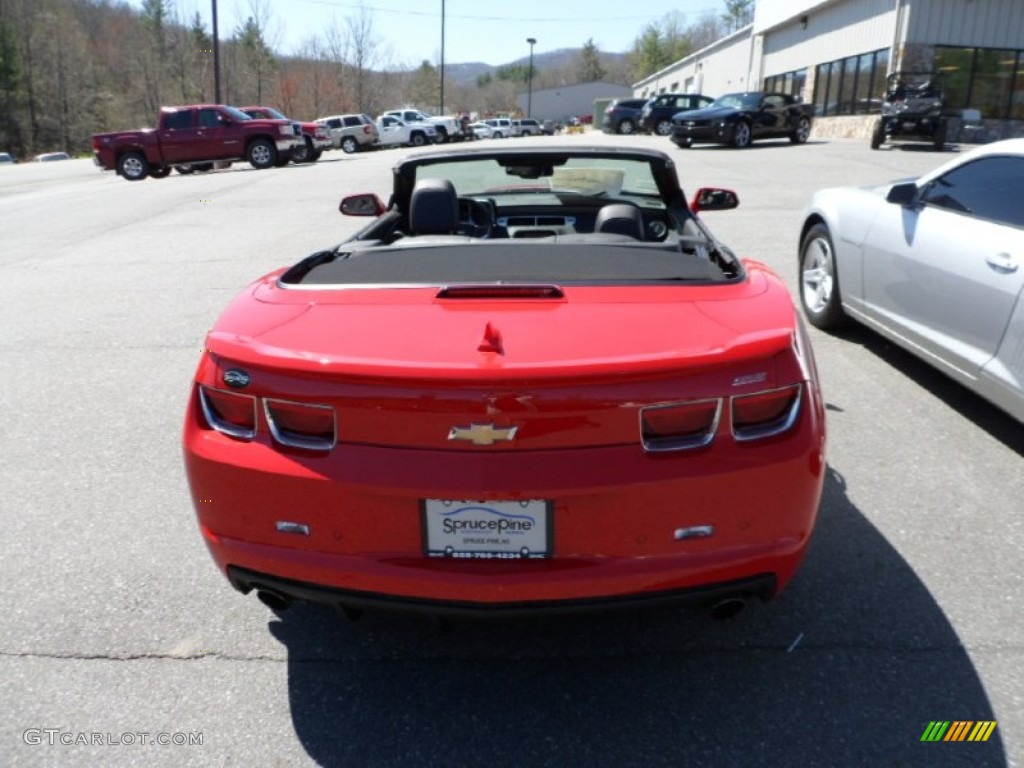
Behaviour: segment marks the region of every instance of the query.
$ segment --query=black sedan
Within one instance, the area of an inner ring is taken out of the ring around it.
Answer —
[[[719,98],[709,106],[701,109],[676,113],[672,119],[672,141],[681,148],[686,148],[695,143],[714,143],[731,145],[738,148],[748,147],[754,139],[775,138],[789,138],[792,143],[805,143],[809,137],[814,106],[800,102],[796,97],[786,94],[754,92],[728,94]]]

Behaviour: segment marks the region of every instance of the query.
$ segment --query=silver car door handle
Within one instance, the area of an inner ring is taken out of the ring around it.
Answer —
[[[1009,254],[1005,253],[1001,253],[994,256],[987,257],[986,261],[988,265],[996,271],[1002,273],[1011,273],[1016,272],[1019,266]]]

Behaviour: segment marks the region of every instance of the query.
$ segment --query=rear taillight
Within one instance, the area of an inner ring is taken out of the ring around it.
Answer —
[[[684,450],[702,447],[711,443],[717,429],[721,411],[721,399],[711,399],[646,407],[641,409],[640,414],[642,443],[645,450],[651,452]]]
[[[731,401],[731,412],[732,432],[735,439],[740,442],[759,439],[778,435],[789,430],[795,423],[799,414],[803,386],[799,384],[768,391],[749,395],[733,397]]]
[[[235,438],[250,440],[256,435],[256,400],[254,396],[199,386],[198,391],[199,400],[203,415],[208,425],[217,431]]]
[[[274,440],[283,445],[300,449],[327,451],[332,449],[336,441],[335,411],[331,406],[317,405],[265,398],[263,402],[268,425]]]

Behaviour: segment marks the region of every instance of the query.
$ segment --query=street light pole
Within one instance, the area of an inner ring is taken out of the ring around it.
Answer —
[[[445,59],[445,0],[441,0],[441,41],[440,64],[440,103],[438,113],[441,115],[445,114],[444,109],[444,81]]]
[[[212,0],[212,24],[214,71],[215,103],[222,104],[221,93],[219,51],[219,36],[218,27],[217,0]]]
[[[528,78],[528,100],[526,117],[528,118],[532,117],[532,89],[533,67],[533,50],[537,40],[531,37],[526,39],[530,47]]]

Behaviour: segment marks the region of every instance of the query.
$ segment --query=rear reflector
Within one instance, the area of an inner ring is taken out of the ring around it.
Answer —
[[[199,386],[198,391],[200,405],[207,424],[217,431],[229,436],[241,439],[252,440],[256,433],[256,400],[254,396]]]
[[[717,429],[721,411],[721,399],[711,399],[642,408],[640,414],[642,443],[645,450],[651,452],[685,450],[702,447],[711,443]]]
[[[733,397],[731,403],[732,431],[734,438],[738,441],[749,441],[778,435],[790,429],[795,423],[799,414],[803,386],[799,384],[774,390],[743,396]]]
[[[263,402],[268,425],[274,439],[280,444],[301,449],[327,451],[332,449],[336,441],[335,412],[331,406],[301,403],[266,398]]]

